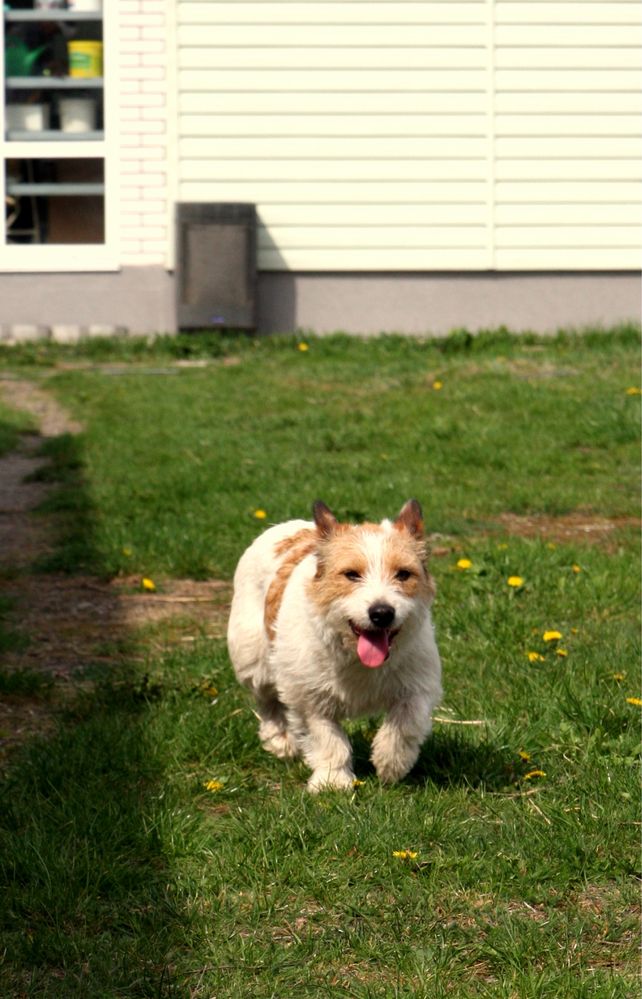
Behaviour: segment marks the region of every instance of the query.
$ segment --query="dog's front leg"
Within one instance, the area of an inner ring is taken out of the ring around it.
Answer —
[[[352,755],[350,743],[341,726],[332,720],[317,716],[306,718],[307,731],[303,741],[303,755],[306,762],[313,772],[308,782],[308,789],[312,792],[317,792],[325,788],[352,788],[355,777],[352,771]]]
[[[415,695],[412,701],[402,701],[395,705],[389,712],[373,740],[371,758],[379,778],[385,783],[392,783],[398,781],[408,773],[417,760],[422,743],[431,731],[432,724],[431,717],[432,706],[429,700]]]

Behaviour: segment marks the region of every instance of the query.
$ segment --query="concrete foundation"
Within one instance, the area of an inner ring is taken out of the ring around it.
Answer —
[[[407,273],[313,273],[261,272],[258,283],[258,333],[305,331],[319,333],[339,331],[357,334],[393,333],[443,336],[462,326],[472,331],[505,326],[516,331],[553,332],[559,328],[606,327],[625,321],[641,320],[642,282],[640,273]],[[175,277],[160,267],[130,267],[114,273],[0,274],[0,333],[5,340],[42,336],[73,342],[75,329],[99,336],[111,330],[140,334],[176,332]]]

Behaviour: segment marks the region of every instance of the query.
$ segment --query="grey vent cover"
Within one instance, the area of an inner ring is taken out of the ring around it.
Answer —
[[[177,324],[180,329],[213,328],[253,330],[256,326],[256,207],[252,204],[219,203],[185,203],[177,205]]]

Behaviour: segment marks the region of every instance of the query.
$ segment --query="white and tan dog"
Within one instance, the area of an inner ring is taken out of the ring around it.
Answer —
[[[228,631],[228,647],[236,675],[255,695],[262,746],[280,758],[301,755],[312,771],[308,789],[353,787],[351,744],[339,723],[340,719],[386,712],[386,716],[372,743],[372,761],[382,782],[395,782],[405,776],[417,760],[421,745],[430,732],[432,711],[441,696],[440,663],[430,613],[435,586],[427,570],[421,508],[416,500],[409,500],[394,521],[356,525],[339,523],[322,501],[314,504],[314,523],[297,519],[268,529],[244,553],[237,566]]]

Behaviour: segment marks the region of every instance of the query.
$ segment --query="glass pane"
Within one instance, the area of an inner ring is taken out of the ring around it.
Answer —
[[[100,244],[104,242],[104,165],[102,159],[8,159],[6,165],[6,243],[73,244]]]
[[[52,4],[50,9],[43,9],[44,20],[37,19],[39,11],[33,9],[33,1],[13,0],[10,11],[5,15],[6,137],[10,140],[67,139],[102,138],[103,124],[103,54],[102,23],[99,12],[86,20],[64,20],[65,11]]]

